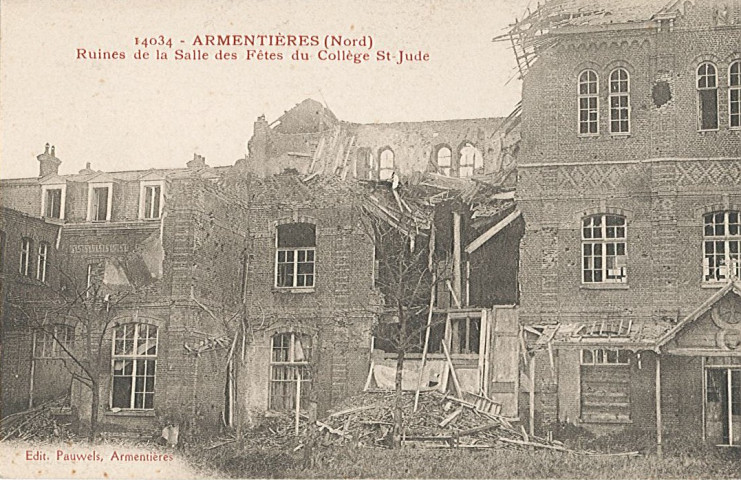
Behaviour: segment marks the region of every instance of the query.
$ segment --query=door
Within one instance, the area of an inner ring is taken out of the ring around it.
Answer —
[[[706,406],[705,410],[706,436],[708,441],[718,445],[741,445],[741,368],[707,368],[706,373]]]

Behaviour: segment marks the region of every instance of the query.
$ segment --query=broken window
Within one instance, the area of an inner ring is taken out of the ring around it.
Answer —
[[[44,192],[42,199],[43,204],[42,209],[42,216],[54,219],[64,219],[63,212],[64,187],[45,187],[42,188]]]
[[[585,217],[582,222],[582,250],[583,254],[582,283],[626,283],[626,276],[627,257],[626,250],[626,218],[618,215],[600,215]]]
[[[53,325],[48,325],[42,329],[36,330],[34,349],[33,354],[35,358],[59,358],[67,355],[66,351],[72,351],[75,340],[75,330],[73,326],[64,324],[55,324]]]
[[[598,75],[592,70],[586,70],[581,72],[578,78],[578,103],[579,135],[594,135],[598,134]]]
[[[395,164],[394,151],[387,147],[381,151],[380,156],[380,163],[379,180],[388,180],[392,178],[394,172]]]
[[[741,128],[741,60],[732,62],[729,68],[729,126],[732,128]]]
[[[704,251],[703,268],[704,272],[703,279],[707,282],[722,281],[732,277],[739,278],[741,274],[741,212],[737,211],[711,212],[704,216]]]
[[[465,317],[467,318],[457,318],[451,319],[451,341],[450,346],[451,354],[479,354],[479,347],[481,327],[481,318]]]
[[[702,64],[698,67],[697,74],[698,105],[699,127],[700,130],[714,130],[718,128],[718,106],[717,83],[717,76],[716,67],[711,63],[707,62]]]
[[[292,223],[277,226],[276,275],[276,287],[314,287],[315,266],[316,226],[308,223]]]
[[[452,153],[451,149],[446,146],[441,146],[437,151],[436,155],[436,159],[437,171],[441,174],[447,176],[451,176],[452,168]]]
[[[31,259],[33,244],[33,240],[29,238],[23,237],[21,243],[21,250],[19,268],[19,273],[24,276],[28,276],[31,275]]]
[[[627,133],[631,132],[629,123],[630,119],[629,82],[629,76],[627,71],[622,68],[618,68],[611,73],[610,78],[610,131],[612,134]]]
[[[87,298],[91,298],[97,296],[101,286],[102,286],[105,270],[104,262],[102,261],[87,264],[86,279],[86,288],[85,293]]]
[[[581,419],[585,422],[602,422],[629,421],[631,416],[630,362],[628,352],[621,349],[594,348],[581,350],[580,382],[581,386]]]
[[[478,170],[482,167],[482,158],[481,153],[471,142],[465,142],[460,150],[459,165],[459,177],[462,178],[470,177]]]
[[[309,403],[312,381],[310,363],[313,345],[312,337],[305,334],[287,332],[277,334],[272,337],[271,352],[269,406],[270,410],[295,410],[297,398],[301,408],[307,408]]]
[[[145,219],[155,219],[160,218],[161,213],[162,193],[162,186],[161,182],[143,183],[141,187],[140,200],[140,218]]]
[[[116,327],[113,332],[112,379],[111,408],[132,409],[153,409],[158,335],[158,328],[153,325],[138,323],[128,323]]]
[[[111,185],[90,185],[89,189],[88,218],[89,221],[106,221],[110,219],[110,213],[111,209],[110,198]]]
[[[48,260],[49,244],[46,242],[40,242],[38,249],[37,268],[36,275],[36,279],[42,282],[46,282],[48,266]]]

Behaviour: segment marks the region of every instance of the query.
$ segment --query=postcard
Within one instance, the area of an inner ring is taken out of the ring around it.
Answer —
[[[165,0],[161,2],[101,0],[0,0],[0,195],[0,314],[0,475],[4,478],[613,478],[735,478],[741,470],[741,6],[737,0],[413,0]]]

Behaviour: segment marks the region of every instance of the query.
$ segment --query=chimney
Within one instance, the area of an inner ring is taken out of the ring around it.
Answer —
[[[208,167],[205,161],[205,157],[196,153],[194,153],[194,158],[186,163],[187,168],[192,169],[196,169]]]
[[[87,162],[85,168],[80,170],[79,173],[80,174],[90,174],[95,173],[95,170],[92,170],[91,167],[91,163],[89,162]]]
[[[270,128],[264,114],[263,114],[254,122],[253,135],[248,144],[248,148],[250,160],[254,165],[262,165],[268,158]]]
[[[59,167],[62,161],[55,157],[55,147],[51,145],[51,150],[49,143],[46,143],[44,152],[36,157],[40,164],[39,177],[45,177],[51,175],[57,175]]]

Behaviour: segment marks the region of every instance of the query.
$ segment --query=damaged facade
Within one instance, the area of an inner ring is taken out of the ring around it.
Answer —
[[[54,271],[61,282],[39,281],[36,286],[59,295],[56,303],[40,301],[33,313],[5,307],[35,303],[17,290],[3,309],[3,345],[20,338],[30,344],[34,332],[64,331],[71,351],[79,353],[84,339],[74,315],[63,314],[72,297],[97,305],[105,329],[92,332],[103,340],[91,357],[100,359],[100,415],[104,430],[152,431],[169,424],[217,427],[259,423],[261,416],[277,411],[307,411],[314,402],[320,413],[367,386],[391,352],[383,352],[379,334],[390,322],[373,224],[391,230],[407,244],[427,248],[431,234],[437,236],[436,248],[441,254],[434,308],[437,332],[430,341],[430,364],[443,359],[439,341],[444,337],[468,387],[478,394],[498,375],[512,406],[516,381],[512,368],[503,373],[488,368],[494,341],[517,343],[515,324],[496,328],[494,305],[502,306],[508,319],[517,300],[517,245],[524,225],[513,201],[518,128],[516,118],[366,125],[342,122],[318,102],[306,99],[270,125],[262,116],[256,121],[247,156],[230,167],[210,168],[199,154],[184,168],[99,173],[88,166],[76,175],[58,175],[60,162],[52,148],[39,155],[40,177],[2,181],[4,205],[54,229]],[[3,414],[46,401],[33,388],[32,356],[27,348],[3,348],[3,374]],[[57,396],[68,396],[67,411],[85,421],[89,416],[91,391],[62,359]],[[8,217],[3,232],[21,228]]]
[[[501,38],[513,43],[523,77],[522,142],[518,165],[517,203],[527,225],[521,245],[521,307],[518,314],[529,353],[520,366],[529,401],[519,411],[544,432],[554,422],[570,422],[601,433],[630,428],[654,433],[660,446],[667,436],[688,436],[714,444],[741,445],[741,303],[739,288],[741,229],[741,136],[740,123],[741,56],[739,48],[741,13],[737,3],[720,1],[652,2],[549,2],[540,6]]]

